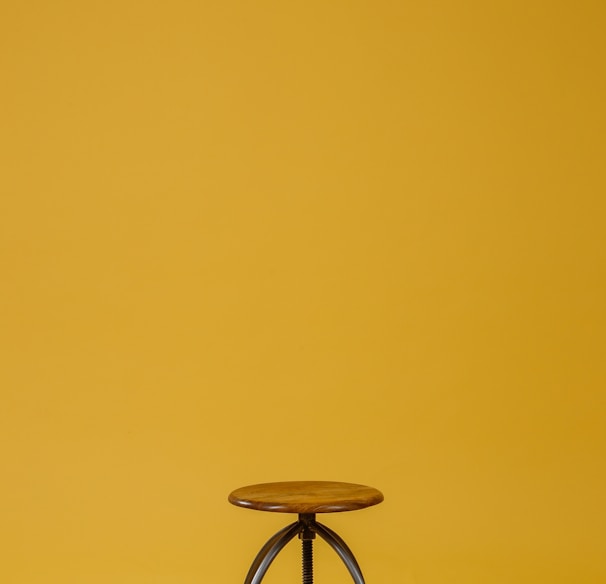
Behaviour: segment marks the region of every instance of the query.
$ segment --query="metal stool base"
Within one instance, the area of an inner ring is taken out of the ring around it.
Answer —
[[[313,584],[313,574],[312,549],[311,544],[316,534],[329,544],[345,564],[355,584],[365,584],[359,565],[350,549],[341,537],[323,524],[316,522],[314,514],[299,514],[299,520],[284,528],[271,537],[262,548],[253,562],[245,579],[245,584],[260,584],[269,567],[277,555],[297,534],[303,542],[303,584]]]

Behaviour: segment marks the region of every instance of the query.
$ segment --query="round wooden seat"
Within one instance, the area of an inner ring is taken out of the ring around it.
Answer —
[[[237,489],[230,494],[228,498],[231,503],[237,506],[264,511],[288,513],[309,514],[339,512],[355,510],[375,505],[383,501],[383,494],[377,489],[367,486],[349,483],[325,481],[294,481],[292,482],[282,482],[266,483],[247,486]]]

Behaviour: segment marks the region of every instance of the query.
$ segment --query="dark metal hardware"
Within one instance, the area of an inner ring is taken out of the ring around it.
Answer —
[[[365,584],[359,565],[350,549],[341,537],[332,530],[315,520],[315,514],[299,514],[299,520],[279,531],[268,540],[257,555],[250,568],[245,580],[245,584],[260,584],[269,567],[277,555],[297,534],[302,542],[302,556],[303,584],[313,584],[313,540],[317,534],[332,547],[344,563],[353,579],[355,584]]]

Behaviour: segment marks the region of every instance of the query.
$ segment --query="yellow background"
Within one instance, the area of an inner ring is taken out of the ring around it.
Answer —
[[[386,502],[372,509],[322,518],[351,544],[370,584],[602,583],[606,581],[605,445],[606,92],[604,3],[597,1],[398,2],[288,1],[3,1],[0,7],[0,391],[0,581],[4,584],[230,584],[241,582],[258,547],[290,518],[229,506],[226,494],[242,485],[271,480],[324,479],[366,483],[384,490]],[[318,542],[316,581],[337,584],[351,581],[337,557]],[[292,544],[270,569],[266,583],[299,582],[298,545]]]

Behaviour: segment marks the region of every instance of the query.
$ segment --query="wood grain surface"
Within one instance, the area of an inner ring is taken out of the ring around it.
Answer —
[[[382,502],[384,498],[380,491],[372,487],[357,484],[327,481],[294,481],[266,483],[247,486],[236,489],[228,497],[229,502],[237,506],[264,511],[290,513],[324,513],[350,511],[365,508]]]

